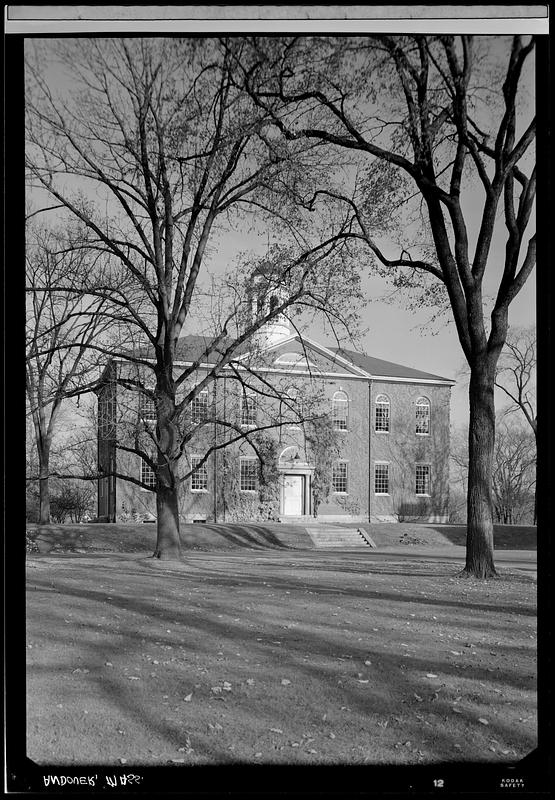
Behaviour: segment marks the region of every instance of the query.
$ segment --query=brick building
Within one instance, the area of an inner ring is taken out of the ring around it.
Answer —
[[[449,419],[451,380],[352,351],[328,347],[290,331],[286,319],[280,318],[262,328],[252,346],[246,349],[189,406],[184,424],[195,426],[195,434],[183,456],[183,474],[200,465],[182,484],[179,513],[183,521],[226,521],[276,519],[287,521],[307,519],[314,514],[317,465],[309,433],[310,420],[326,414],[334,444],[333,457],[327,476],[329,493],[324,492],[318,507],[318,519],[333,521],[417,521],[444,522],[448,521]],[[154,473],[139,456],[116,448],[120,428],[131,414],[146,426],[155,424],[154,407],[120,383],[130,365],[114,360],[107,368],[99,395],[98,462],[105,475],[98,483],[98,515],[111,521],[144,518],[155,514]],[[179,343],[177,366],[192,364],[205,349],[206,340],[199,336],[184,336]],[[264,484],[254,443],[256,435],[261,436],[272,461],[272,491]],[[230,424],[248,437],[216,450],[202,463],[210,447],[222,445],[232,438]],[[210,358],[193,373],[198,383],[213,365]],[[115,476],[125,473],[144,485],[140,486]]]

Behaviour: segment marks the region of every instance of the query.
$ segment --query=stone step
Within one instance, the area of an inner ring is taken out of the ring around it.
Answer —
[[[356,528],[343,528],[327,526],[306,526],[307,532],[314,544],[315,548],[348,548],[352,547],[361,548],[372,547],[371,543]]]

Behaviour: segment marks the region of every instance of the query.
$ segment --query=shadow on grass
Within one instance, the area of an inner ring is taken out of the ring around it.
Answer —
[[[187,631],[181,645],[160,630],[148,634],[143,624],[140,629],[123,630],[117,637],[106,635],[98,642],[85,641],[82,629],[79,638],[80,663],[86,663],[92,670],[89,678],[122,715],[161,736],[175,754],[184,741],[185,725],[162,718],[168,711],[152,702],[149,708],[138,704],[136,692],[125,687],[123,675],[117,677],[94,668],[106,659],[115,661],[125,654],[130,664],[146,649],[172,641],[173,652],[181,649],[188,667],[180,679],[190,683],[193,679],[189,673],[193,653],[209,658],[226,643],[234,649],[247,650],[255,659],[267,663],[270,680],[284,674],[302,674],[309,682],[320,686],[321,709],[330,707],[355,709],[368,717],[368,725],[362,730],[353,731],[353,741],[366,741],[379,735],[392,748],[388,730],[375,730],[376,722],[416,709],[427,714],[427,722],[417,718],[405,720],[402,737],[418,742],[423,738],[423,731],[433,739],[433,747],[440,753],[452,752],[454,732],[447,730],[440,718],[450,716],[450,698],[441,696],[433,703],[417,704],[415,694],[423,695],[423,685],[431,692],[433,687],[422,678],[429,671],[462,679],[510,682],[509,674],[493,675],[482,669],[471,667],[461,672],[460,665],[423,657],[406,660],[365,643],[346,642],[341,631],[328,630],[326,635],[304,629],[300,635],[278,633],[283,646],[278,648],[274,642],[258,640],[258,630],[246,630],[244,618],[239,625],[219,622],[213,616],[219,612],[226,613],[229,609],[227,605],[216,604],[205,610],[202,619],[195,619],[183,609],[153,608],[148,600],[113,597],[111,608],[141,613],[157,626],[161,626],[160,617],[173,624],[183,624]],[[232,703],[234,716],[247,721],[264,720],[265,725],[271,724],[284,711],[272,704],[272,691],[254,701],[235,685]],[[75,632],[63,627],[64,608],[49,602],[41,616],[41,627],[49,629],[49,636],[61,645],[66,656],[75,645]],[[195,752],[217,763],[233,763],[237,759],[205,732],[194,731]],[[84,599],[91,613],[90,628],[94,625],[94,601],[106,605],[105,593],[98,591],[86,591],[65,586],[59,592],[58,603],[65,603],[67,610],[76,608],[75,598]],[[379,666],[379,672],[370,669],[372,681],[362,686],[356,682],[357,669],[365,658]],[[499,719],[499,714],[490,727],[496,735],[514,736],[514,731]],[[476,723],[470,710],[457,719],[459,742],[461,725]],[[51,673],[56,664],[39,668],[31,667],[29,674]],[[153,689],[170,691],[162,679],[160,686],[153,680]],[[525,737],[525,747],[534,747],[533,737]],[[180,686],[171,702],[179,704],[178,694],[184,694]],[[349,659],[337,660],[347,648]],[[203,702],[218,702],[208,696]],[[505,657],[510,664],[510,651]],[[522,688],[522,681],[514,683]]]
[[[239,730],[267,732],[281,716],[308,708],[309,698],[299,695],[289,710],[283,689],[278,701],[272,685],[290,673],[319,688],[310,701],[315,709],[348,707],[356,710],[364,728],[349,730],[353,745],[381,737],[393,753],[389,730],[375,727],[402,709],[423,712],[425,706],[413,697],[430,686],[425,677],[429,671],[454,682],[467,680],[533,691],[535,681],[518,669],[518,656],[530,649],[521,645],[495,644],[500,668],[495,671],[457,659],[416,654],[404,659],[398,641],[390,642],[397,652],[385,652],[380,640],[389,638],[388,621],[405,617],[412,611],[427,619],[428,639],[434,635],[428,619],[433,612],[451,615],[442,625],[490,635],[492,630],[513,632],[535,613],[530,607],[491,600],[488,604],[468,596],[465,600],[445,599],[450,587],[437,572],[438,592],[434,596],[432,582],[427,581],[427,598],[415,592],[417,581],[395,593],[390,587],[367,589],[361,582],[371,583],[373,571],[403,579],[406,573],[391,573],[374,564],[339,561],[327,554],[324,558],[262,556],[256,552],[246,564],[241,555],[199,556],[175,567],[148,560],[104,557],[98,561],[72,556],[51,560],[55,568],[68,561],[68,569],[46,577],[42,571],[30,575],[29,613],[41,636],[46,630],[49,643],[58,643],[61,663],[30,667],[29,676],[57,674],[62,681],[65,662],[72,671],[72,659],[88,666],[91,674],[71,681],[90,681],[115,709],[165,741],[176,758],[187,728],[183,686],[204,682],[197,699],[208,708],[231,708]],[[450,693],[426,705],[429,725],[415,717],[404,721],[403,737],[418,742],[424,727],[433,740],[433,752],[453,754],[454,735],[475,721],[469,709],[453,727],[441,722],[449,713]],[[269,689],[255,696],[238,683],[230,697],[214,698],[209,693],[220,668],[216,653],[225,649],[248,653],[248,670]],[[100,665],[123,657],[146,668],[145,651],[168,648],[166,673],[149,686],[149,694],[139,703],[133,685],[126,686],[125,675],[109,673]],[[221,764],[237,761],[224,742],[205,730],[194,730],[194,750],[199,756]],[[499,700],[497,715],[488,728],[491,734],[515,739],[515,731],[501,717],[504,702]],[[159,703],[163,688],[174,681],[169,690],[174,707],[171,714]],[[195,671],[198,658],[208,671],[206,680]],[[532,736],[521,734],[521,743],[532,748]],[[357,615],[355,624],[347,626],[344,615]],[[367,672],[368,683],[358,683],[358,672]],[[373,632],[377,614],[383,633]],[[367,659],[373,663],[368,671],[363,665]],[[314,718],[322,729],[321,714]],[[73,625],[64,621],[72,613]],[[337,603],[347,606],[337,613]],[[47,560],[37,560],[47,569]],[[117,633],[109,627],[122,626]]]
[[[213,544],[217,545],[219,540],[238,546],[264,549],[273,548],[281,549],[312,548],[312,542],[303,527],[289,526],[255,525],[250,523],[240,524],[220,524],[202,523],[202,530],[198,524],[182,526],[182,539],[185,545],[189,546],[199,544],[206,546]],[[209,538],[212,533],[212,542]]]

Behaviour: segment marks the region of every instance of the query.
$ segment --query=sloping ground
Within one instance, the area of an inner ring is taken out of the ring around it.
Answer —
[[[34,552],[112,552],[129,553],[150,552],[154,550],[156,539],[156,524],[77,524],[40,526],[27,524],[27,537]],[[283,524],[236,524],[222,525],[203,523],[203,524],[181,524],[181,540],[183,549],[208,551],[231,550],[240,548],[314,549],[314,544],[303,527]]]
[[[242,550],[231,552],[190,552],[182,563],[161,562],[142,554],[58,554],[28,557],[27,636],[27,756],[37,764],[36,786],[17,791],[44,795],[43,777],[52,764],[71,766],[68,775],[99,774],[94,793],[104,794],[106,769],[144,773],[145,767],[184,767],[174,772],[175,791],[210,796],[245,795],[245,785],[259,785],[263,774],[242,771],[257,763],[280,766],[403,765],[437,765],[414,795],[431,796],[435,776],[446,779],[445,764],[462,765],[455,782],[445,781],[447,794],[500,796],[500,783],[478,781],[474,764],[512,766],[537,746],[535,581],[523,573],[506,570],[496,581],[477,581],[459,578],[455,563],[391,558],[371,559],[372,552]],[[338,795],[368,795],[376,772],[331,770],[308,772],[311,793]],[[296,778],[277,769],[271,772],[272,792],[286,794]],[[548,786],[536,791],[525,771],[525,796],[549,796]],[[188,771],[187,766],[241,766],[220,776],[219,770]],[[157,772],[148,786],[156,797],[166,775]],[[402,796],[409,784],[392,793],[389,782],[377,796]],[[508,777],[524,775],[520,764]],[[145,782],[131,792],[144,794]]]
[[[27,526],[27,537],[30,548],[36,552],[96,552],[147,553],[153,551],[156,538],[156,526],[152,524],[77,524],[73,525]],[[305,528],[297,525],[275,524],[245,524],[221,525],[206,523],[181,525],[182,547],[187,550],[215,551],[245,548],[254,549],[314,549],[314,545]],[[466,528],[462,525],[426,525],[411,523],[381,523],[343,526],[364,528],[380,549],[408,545],[437,547],[457,545],[465,546]],[[536,550],[536,528],[523,526],[495,526],[495,549]]]
[[[462,525],[399,523],[391,523],[373,524],[365,523],[357,526],[368,532],[378,548],[402,545],[415,545],[436,547],[457,545],[466,546],[466,526]],[[496,550],[536,550],[537,544],[537,527],[531,526],[494,525],[494,545]]]

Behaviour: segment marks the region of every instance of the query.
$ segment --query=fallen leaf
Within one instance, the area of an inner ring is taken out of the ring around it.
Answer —
[[[246,680],[247,685],[251,686],[254,685],[255,682],[254,679],[250,678]]]
[[[369,666],[373,663],[369,660],[367,660],[363,663],[367,666]]]
[[[213,694],[218,694],[222,692],[222,688],[219,686],[214,686],[216,687],[211,687],[211,692],[215,693]]]
[[[282,679],[281,681],[281,685],[285,685],[284,686],[292,684],[291,683],[291,681],[287,679]]]
[[[417,694],[415,692],[414,696],[418,702],[422,702],[423,698]]]
[[[436,678],[439,677],[435,674],[429,673],[425,675],[427,676],[425,677],[430,678]]]
[[[192,699],[193,694],[191,693],[186,696],[185,695],[184,701],[186,702],[190,702]]]
[[[269,728],[270,732],[276,733],[279,734],[283,734],[283,732],[281,729],[275,728]]]
[[[331,739],[335,739],[336,737],[336,735],[332,732],[329,733],[329,738]]]
[[[489,725],[489,721],[487,719],[483,718],[479,718],[478,721],[480,723],[485,725]]]

